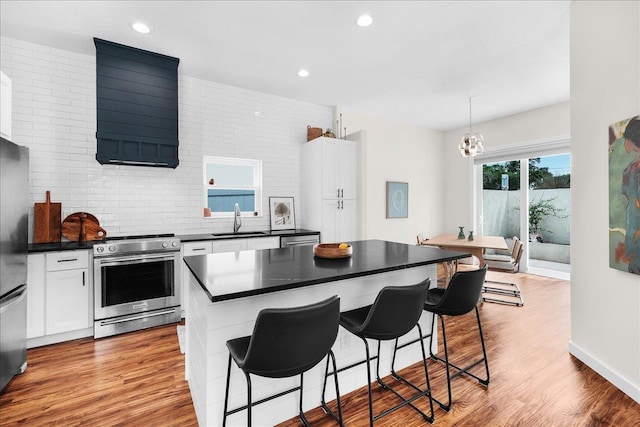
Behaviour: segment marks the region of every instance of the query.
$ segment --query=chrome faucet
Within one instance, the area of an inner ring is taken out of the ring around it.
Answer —
[[[234,233],[237,233],[242,224],[241,217],[241,213],[240,208],[238,203],[235,203],[234,208]]]

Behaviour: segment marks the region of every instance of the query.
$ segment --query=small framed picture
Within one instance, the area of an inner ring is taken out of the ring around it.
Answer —
[[[386,193],[387,206],[386,218],[408,218],[408,183],[404,182],[398,182],[386,181]]]
[[[295,220],[294,197],[270,197],[269,202],[271,225],[271,230],[283,230],[296,229]]]

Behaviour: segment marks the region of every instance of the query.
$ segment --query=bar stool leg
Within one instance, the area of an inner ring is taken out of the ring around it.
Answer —
[[[431,330],[429,344],[429,354],[431,359],[437,360],[445,362],[446,375],[447,379],[448,400],[448,404],[443,403],[431,395],[433,399],[438,403],[441,408],[447,412],[450,410],[451,406],[452,399],[451,388],[451,377],[449,369],[448,350],[446,338],[446,334],[444,321],[443,317],[439,315],[433,314]],[[432,345],[433,335],[435,327],[435,320],[437,316],[440,319],[443,332],[443,344],[445,356],[445,359],[443,360],[432,352]]]
[[[372,396],[371,377],[370,356],[370,352],[368,343],[366,338],[362,338],[365,345],[366,355],[367,373],[368,383],[367,381],[368,389],[368,403],[370,427],[373,427],[374,423],[373,409]]]
[[[251,384],[250,375],[249,373],[245,373],[247,384],[247,394],[248,398],[247,403],[247,408],[248,422],[247,426],[250,427],[252,426],[252,392],[251,394],[252,389]]]
[[[326,363],[325,374],[323,385],[321,404],[324,411],[331,416],[334,420],[338,422],[341,427],[345,426],[344,425],[343,420],[343,416],[341,406],[341,399],[340,395],[338,379],[337,375],[338,371],[337,369],[337,365],[334,353],[330,350]],[[325,395],[326,390],[327,378],[329,375],[329,362],[330,358],[332,363],[332,374],[334,377],[338,415],[336,416],[334,412],[329,408],[326,402]]]
[[[229,390],[230,384],[230,378],[232,359],[231,355],[229,355],[226,384],[225,398],[223,414],[223,418],[222,427],[226,427],[226,421],[228,405]]]

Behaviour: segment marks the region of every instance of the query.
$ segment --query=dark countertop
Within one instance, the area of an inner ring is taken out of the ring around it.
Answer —
[[[183,243],[185,242],[209,240],[216,240],[240,238],[272,237],[306,235],[316,235],[320,232],[303,229],[296,229],[294,230],[277,230],[257,231],[254,233],[263,233],[263,235],[252,234],[249,236],[240,234],[236,235],[227,234],[223,235],[216,235],[216,233],[177,235]]]
[[[353,247],[353,254],[350,258],[340,259],[324,259],[313,256],[313,246],[304,246],[276,249],[224,253],[183,257],[184,261],[196,278],[212,302],[217,302],[313,285],[425,265],[468,257],[469,254],[435,248],[376,240],[349,242]]]
[[[263,236],[253,234],[249,236],[245,235],[231,235],[217,236],[213,233],[207,234],[199,234],[177,235],[181,242],[185,242],[209,240],[216,240],[240,238],[271,237],[306,235],[316,235],[320,232],[311,230],[299,229],[293,230],[283,230],[265,231]],[[94,244],[103,241],[88,241],[83,244],[71,241],[63,241],[65,242],[47,243],[30,243],[28,246],[28,253],[64,251],[88,249],[92,249]],[[261,233],[259,230],[255,233]]]
[[[57,251],[85,250],[89,250],[93,248],[94,243],[99,243],[102,241],[88,241],[82,245],[78,242],[70,241],[63,241],[65,242],[47,243],[32,243],[28,244],[28,253],[54,252]]]

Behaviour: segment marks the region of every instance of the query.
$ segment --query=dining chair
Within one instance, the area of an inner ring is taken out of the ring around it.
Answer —
[[[490,284],[483,287],[482,301],[522,307],[525,303],[521,291],[517,283],[492,280],[487,280],[484,282]],[[485,258],[489,269],[493,270],[504,271],[515,273],[519,272],[519,264],[524,248],[524,244],[514,235],[513,240],[512,249],[510,255],[486,255]]]

